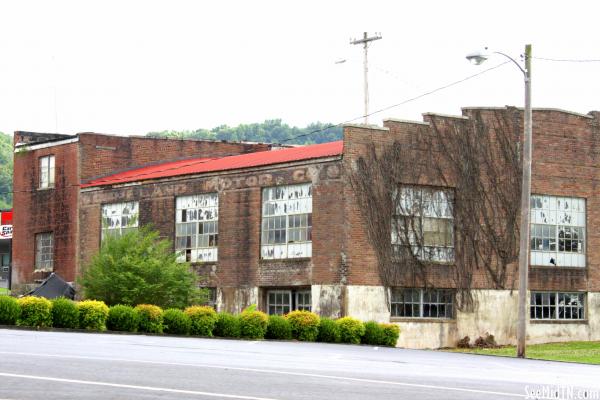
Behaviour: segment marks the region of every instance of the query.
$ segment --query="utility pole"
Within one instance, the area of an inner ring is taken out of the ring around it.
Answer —
[[[368,86],[368,43],[377,40],[382,39],[381,34],[377,33],[369,38],[367,32],[364,32],[363,38],[359,39],[351,40],[350,44],[354,45],[363,44],[364,52],[364,125],[368,124],[369,95]]]

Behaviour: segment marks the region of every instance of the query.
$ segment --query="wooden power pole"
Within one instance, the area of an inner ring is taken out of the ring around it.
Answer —
[[[368,124],[369,95],[368,86],[368,44],[373,41],[377,40],[382,39],[381,34],[375,34],[374,36],[368,37],[367,32],[364,32],[363,38],[359,39],[351,40],[350,44],[354,45],[363,44],[364,52],[364,125]]]

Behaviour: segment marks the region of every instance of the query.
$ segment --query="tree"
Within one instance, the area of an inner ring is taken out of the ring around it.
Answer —
[[[13,168],[13,153],[12,140],[11,136],[4,134],[0,131],[0,209],[8,209],[12,207],[12,190]]]
[[[183,308],[190,305],[206,303],[208,292],[197,288],[197,276],[191,269],[189,263],[177,263],[176,254],[172,252],[172,245],[168,240],[160,239],[158,232],[146,227],[138,230],[129,232],[120,237],[106,237],[99,252],[86,267],[80,279],[85,298],[103,300],[107,305],[123,304],[127,305],[152,304],[165,308]]]

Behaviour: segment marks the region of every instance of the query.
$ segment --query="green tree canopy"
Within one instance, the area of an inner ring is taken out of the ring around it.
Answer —
[[[12,208],[12,202],[13,194],[12,196],[13,178],[13,154],[12,137],[1,132],[0,133],[0,209],[7,209]]]
[[[99,252],[86,267],[80,279],[85,298],[105,301],[107,305],[123,304],[127,305],[152,304],[165,308],[173,307],[182,308],[194,304],[200,304],[206,301],[206,291],[197,288],[197,277],[188,263],[178,263],[169,241],[160,239],[158,232],[146,227],[126,234],[120,237],[106,237]]]

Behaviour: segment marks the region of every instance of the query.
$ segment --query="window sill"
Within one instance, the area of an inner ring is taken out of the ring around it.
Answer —
[[[34,269],[34,273],[41,273],[52,272],[54,271],[53,268],[41,268],[37,269],[38,268]]]
[[[54,190],[55,188],[55,186],[51,186],[53,187],[48,187],[42,188],[38,187],[37,190],[37,191],[41,191]]]
[[[552,320],[534,319],[530,319],[530,323],[533,324],[552,324],[559,325],[572,324],[585,325],[589,324],[587,319],[581,320]]]
[[[309,257],[303,257],[301,258],[279,258],[275,259],[275,258],[271,259],[271,258],[267,259],[261,258],[260,261],[262,263],[279,263],[283,262],[285,263],[302,262],[309,261],[313,258]]]
[[[391,317],[389,322],[411,322],[434,323],[456,323],[456,319],[444,318],[428,318],[408,317]]]
[[[582,266],[567,266],[563,265],[559,266],[541,265],[530,265],[531,270],[532,269],[550,269],[555,270],[553,269],[566,270],[585,270],[586,266],[580,267]]]

